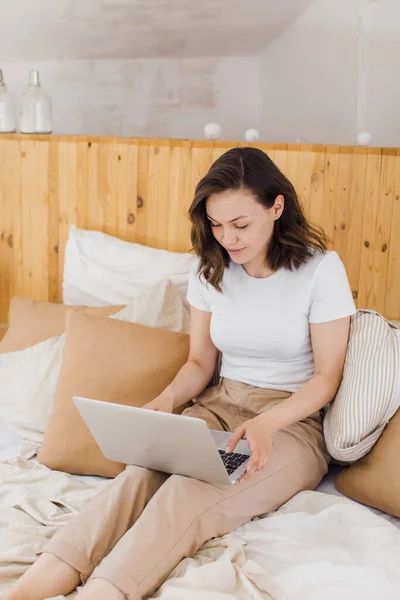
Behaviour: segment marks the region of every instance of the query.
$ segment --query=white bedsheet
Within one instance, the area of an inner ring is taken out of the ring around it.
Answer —
[[[248,523],[223,538],[214,540],[203,546],[193,558],[182,560],[166,581],[152,597],[164,600],[261,600],[354,600],[399,600],[400,576],[398,566],[400,558],[400,532],[385,521],[359,505],[346,499],[315,492],[304,492],[299,494],[278,511],[266,518]]]
[[[400,585],[400,532],[389,523],[358,504],[347,499],[316,492],[304,492],[297,495],[277,512],[246,524],[223,538],[213,540],[203,546],[194,557],[182,560],[153,597],[168,600],[241,600],[245,598],[252,600],[337,600],[375,600],[379,598],[398,600]],[[41,551],[51,536],[64,524],[69,522],[98,491],[98,486],[109,484],[103,481],[80,481],[70,475],[51,471],[41,465],[24,459],[0,463],[0,593],[8,588],[28,567],[35,559],[36,552]]]
[[[241,600],[245,597],[250,600],[324,600],[373,600],[379,599],[398,600],[400,585],[400,531],[387,520],[376,515],[373,511],[342,497],[332,488],[333,480],[331,475],[318,487],[335,493],[304,492],[296,496],[277,512],[246,524],[224,538],[213,540],[203,546],[193,558],[183,560],[153,597],[168,600]],[[0,593],[8,588],[29,566],[50,537],[65,523],[69,522],[107,481],[93,477],[78,477],[51,471],[31,460],[12,460],[0,464]],[[13,435],[0,430],[0,456],[13,453],[18,444]]]
[[[19,455],[20,444],[17,436],[9,429],[4,421],[0,417],[0,461],[15,457]]]

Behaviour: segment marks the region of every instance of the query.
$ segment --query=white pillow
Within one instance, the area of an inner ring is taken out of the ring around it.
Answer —
[[[40,447],[51,411],[59,374],[61,367],[66,334],[48,339],[24,350],[0,354],[0,416],[22,439],[21,454],[27,458],[34,455]],[[116,314],[109,317],[159,328],[189,333],[189,318],[179,293],[175,286],[169,280],[164,280],[154,285],[146,292],[135,298],[133,302]]]
[[[368,310],[359,310],[351,318],[350,333],[344,368],[343,378],[335,399],[328,407],[324,421],[324,432],[327,449],[333,458],[342,463],[354,463],[370,451],[379,438],[389,420],[399,408],[400,349],[396,329],[381,314]]]
[[[170,279],[177,287],[186,306],[186,294],[190,270],[195,258],[193,254],[172,252],[148,247],[134,243],[127,242],[101,232],[79,229],[71,225],[65,251],[63,282],[63,300],[65,304],[74,304],[92,306],[99,306],[129,303],[136,294],[137,287],[146,283],[153,283],[165,278]]]
[[[61,336],[54,337],[23,350],[0,355],[0,416],[20,436],[22,443],[20,453],[27,457],[32,456],[40,446],[52,407],[54,395],[61,366],[65,340],[65,333]]]

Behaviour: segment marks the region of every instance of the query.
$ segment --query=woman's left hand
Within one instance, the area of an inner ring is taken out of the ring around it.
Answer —
[[[273,443],[273,434],[276,432],[268,424],[265,413],[245,422],[235,430],[234,434],[228,441],[226,452],[232,452],[236,446],[240,439],[246,439],[251,451],[251,457],[247,464],[246,470],[238,481],[242,482],[249,478],[253,472],[263,469],[266,465]]]

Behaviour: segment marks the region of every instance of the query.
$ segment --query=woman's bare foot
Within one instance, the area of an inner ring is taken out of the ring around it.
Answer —
[[[16,583],[10,591],[0,600],[42,600],[59,595],[66,595],[73,591],[81,582],[79,573],[66,563],[51,554],[43,553]]]
[[[94,579],[90,579],[84,587],[78,592],[77,600],[126,600],[125,594],[119,590],[112,584],[105,580],[100,578],[96,578]]]

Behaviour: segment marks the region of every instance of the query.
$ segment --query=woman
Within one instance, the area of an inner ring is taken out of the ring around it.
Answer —
[[[130,466],[108,485],[78,517],[54,536],[33,567],[18,581],[6,600],[37,600],[70,592],[82,582],[88,582],[78,596],[83,600],[138,600],[151,594],[165,579],[182,558],[193,555],[206,540],[223,535],[256,516],[273,511],[302,490],[315,488],[326,473],[329,459],[324,445],[321,409],[333,399],[340,384],[349,333],[349,320],[355,309],[345,270],[336,253],[326,251],[324,237],[305,220],[294,188],[264,152],[253,148],[233,148],[218,159],[199,183],[190,210],[193,246],[199,258],[189,282],[188,299],[192,307],[192,327],[189,358],[172,383],[146,408],[168,412],[194,398],[194,404],[182,413],[204,419],[210,428],[234,432],[227,447],[231,452],[240,438],[246,438],[252,453],[243,478],[233,485],[214,485],[188,478]],[[222,353],[221,379],[216,386],[206,389],[215,368],[219,349]]]

